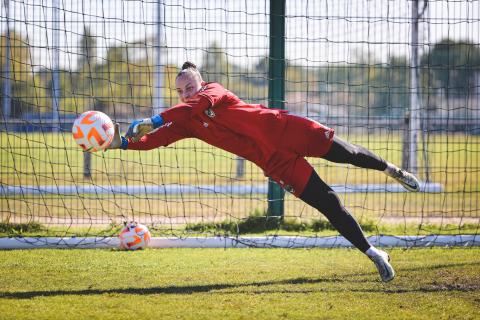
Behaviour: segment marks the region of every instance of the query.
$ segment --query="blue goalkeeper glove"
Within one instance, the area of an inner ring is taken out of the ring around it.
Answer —
[[[155,115],[154,117],[137,120],[134,120],[130,125],[128,129],[125,138],[131,138],[132,141],[135,142],[139,141],[143,136],[160,127],[163,123],[163,118],[159,115]]]

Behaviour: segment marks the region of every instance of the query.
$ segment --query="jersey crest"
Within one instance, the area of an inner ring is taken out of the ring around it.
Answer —
[[[210,108],[209,108],[204,111],[205,115],[206,115],[210,118],[214,118],[215,116],[215,112]]]

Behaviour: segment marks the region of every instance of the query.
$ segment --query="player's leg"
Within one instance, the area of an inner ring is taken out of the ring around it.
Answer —
[[[325,215],[332,225],[349,241],[357,248],[368,256],[375,264],[380,274],[382,281],[388,282],[394,278],[395,273],[389,262],[390,258],[386,252],[377,249],[371,245],[364,235],[360,226],[352,215],[345,208],[337,195],[318,175],[315,171],[313,171],[305,188],[299,197],[305,202],[318,210]]]
[[[372,169],[382,171],[386,170],[388,165],[386,161],[362,146],[353,144],[343,140],[336,136],[335,136],[329,150],[322,158],[333,162],[340,163],[346,163],[354,165],[363,168]]]
[[[387,162],[364,147],[352,144],[337,137],[332,129],[310,119],[292,115],[288,115],[288,120],[285,132],[279,140],[279,144],[277,148],[287,150],[303,157],[320,157],[333,162],[354,164],[359,167],[383,171],[389,176],[395,179],[408,190],[413,191],[419,191],[420,187],[417,179],[411,174]]]
[[[412,174],[389,163],[364,147],[347,142],[335,136],[328,152],[321,157],[327,160],[338,163],[348,163],[363,168],[372,169],[385,172],[388,175],[396,180],[405,187],[408,191],[419,191],[420,187],[417,178]]]

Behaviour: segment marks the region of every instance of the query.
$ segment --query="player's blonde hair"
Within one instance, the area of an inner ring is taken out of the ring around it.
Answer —
[[[201,82],[203,82],[203,81],[202,77],[195,64],[189,61],[185,61],[182,66],[182,70],[178,73],[176,78],[178,78],[187,75],[196,78]]]

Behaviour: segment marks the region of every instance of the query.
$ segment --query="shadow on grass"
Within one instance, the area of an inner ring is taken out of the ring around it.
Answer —
[[[237,288],[253,286],[257,287],[277,285],[286,285],[290,284],[295,285],[299,284],[332,283],[346,282],[346,280],[333,277],[321,278],[316,279],[312,278],[300,278],[275,281],[267,281],[244,283],[234,283],[216,284],[196,285],[174,286],[143,288],[129,288],[107,289],[63,290],[41,291],[11,292],[13,293],[0,292],[0,298],[5,298],[26,299],[43,296],[79,295],[123,294],[185,294],[202,293],[220,290]]]
[[[408,288],[399,286],[395,286],[395,281],[391,284],[382,284],[376,281],[360,278],[366,276],[371,276],[375,273],[356,273],[354,274],[337,275],[320,278],[299,278],[271,281],[265,281],[242,283],[232,283],[159,287],[141,288],[94,289],[74,290],[31,291],[19,292],[0,292],[0,298],[15,299],[29,299],[37,297],[44,297],[68,295],[91,295],[114,294],[135,294],[140,295],[163,294],[185,294],[204,293],[221,290],[226,290],[218,293],[225,294],[239,294],[246,293],[251,294],[274,293],[296,293],[333,292],[342,292],[349,291],[354,292],[377,293],[421,293],[455,291],[479,291],[480,287],[477,283],[469,286],[464,286],[453,284],[447,284],[431,285],[415,288]],[[317,284],[320,283],[347,283],[351,284],[360,283],[369,283],[378,284],[376,288],[334,287],[293,289],[272,288],[272,290],[227,290],[247,287],[263,287],[279,285],[292,285]],[[460,264],[445,264],[416,268],[405,268],[398,270],[401,272],[409,272],[422,271],[454,267],[460,267],[474,265],[478,265],[478,263],[462,263]]]

